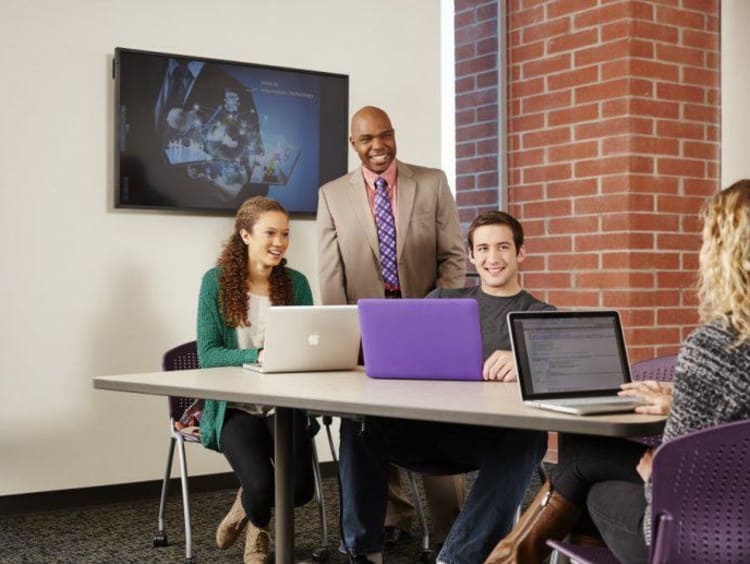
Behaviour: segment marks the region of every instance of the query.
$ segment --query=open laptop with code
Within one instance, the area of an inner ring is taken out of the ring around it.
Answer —
[[[643,402],[637,398],[616,396],[622,384],[631,381],[626,348],[619,316],[616,311],[558,311],[554,312],[514,312],[509,314],[508,321],[512,346],[517,368],[520,393],[524,403],[533,407],[580,415],[587,415],[633,411],[635,407]]]

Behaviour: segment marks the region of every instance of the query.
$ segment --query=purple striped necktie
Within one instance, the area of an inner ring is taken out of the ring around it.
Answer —
[[[390,289],[399,289],[396,248],[396,233],[393,213],[385,179],[379,177],[374,181],[375,191],[375,214],[380,255],[381,272],[386,286]]]

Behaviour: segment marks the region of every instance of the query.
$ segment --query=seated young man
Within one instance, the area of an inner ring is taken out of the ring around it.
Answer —
[[[485,560],[497,541],[510,531],[514,513],[546,448],[546,433],[542,432],[366,416],[364,423],[348,419],[342,420],[339,470],[342,490],[342,523],[344,544],[356,562],[382,562],[383,524],[386,508],[387,466],[390,461],[396,464],[458,465],[480,470],[478,477],[438,556],[438,561],[450,564],[474,564]],[[484,357],[483,376],[485,380],[512,381],[516,376],[507,327],[507,314],[512,311],[555,309],[522,290],[519,283],[518,268],[526,256],[521,224],[507,213],[495,211],[481,214],[472,222],[468,233],[469,259],[479,273],[481,286],[461,289],[436,289],[427,298],[475,298],[479,305]]]

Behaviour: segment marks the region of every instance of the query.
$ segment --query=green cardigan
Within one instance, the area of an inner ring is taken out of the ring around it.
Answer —
[[[197,341],[199,361],[201,368],[229,366],[240,366],[244,363],[251,363],[257,360],[258,349],[238,349],[236,333],[235,328],[227,325],[219,305],[219,283],[220,267],[215,267],[204,274],[200,290],[197,319]],[[200,424],[201,440],[205,447],[220,451],[220,439],[227,403],[226,401],[206,400]],[[295,305],[313,305],[313,300],[309,283],[303,274],[290,268],[286,268],[293,284]]]

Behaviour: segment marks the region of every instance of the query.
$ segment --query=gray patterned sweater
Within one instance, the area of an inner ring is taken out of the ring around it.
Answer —
[[[664,442],[694,431],[737,420],[750,419],[750,344],[746,343],[733,348],[737,336],[734,331],[716,322],[701,326],[689,336],[681,349],[675,371],[673,403],[666,422],[663,438]],[[646,486],[647,508],[643,524],[646,543],[651,544],[651,481]]]

